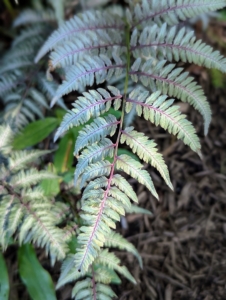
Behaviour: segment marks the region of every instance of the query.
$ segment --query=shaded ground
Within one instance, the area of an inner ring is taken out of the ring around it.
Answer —
[[[131,215],[127,217],[128,229],[123,231],[124,235],[137,247],[143,258],[144,268],[140,270],[138,263],[132,256],[119,252],[117,253],[135,277],[138,284],[134,286],[124,280],[122,285],[115,288],[120,300],[144,300],[148,299],[171,300],[186,300],[190,299],[211,300],[226,299],[226,150],[226,101],[225,96],[226,88],[214,88],[209,74],[205,69],[192,66],[190,70],[204,88],[213,112],[213,118],[208,136],[203,138],[203,120],[193,109],[184,104],[180,104],[182,111],[188,114],[191,121],[195,124],[202,143],[202,160],[179,141],[158,128],[153,127],[141,119],[137,120],[135,125],[137,129],[144,132],[150,137],[155,139],[169,166],[171,177],[176,192],[170,191],[162,181],[158,174],[148,167],[147,168],[152,174],[160,199],[159,204],[143,186],[138,186],[132,181],[139,196],[140,205],[152,211],[153,217],[137,215]],[[11,299],[28,299],[23,286],[18,282],[17,268],[14,248],[10,250],[7,255],[8,270],[16,270],[10,274],[12,283]],[[226,38],[225,31],[226,25],[212,23],[209,36],[203,38],[210,43],[215,36],[217,41],[225,42]],[[38,255],[44,267],[48,269],[56,281],[59,274],[59,265],[52,271],[47,260],[42,252]],[[65,286],[58,294],[58,300],[70,299],[71,287]]]

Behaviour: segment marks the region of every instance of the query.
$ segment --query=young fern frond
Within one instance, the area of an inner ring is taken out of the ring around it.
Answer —
[[[55,141],[72,126],[86,125],[80,131],[75,147],[75,153],[78,161],[75,172],[75,182],[80,182],[81,187],[85,187],[81,202],[81,225],[76,253],[63,267],[58,287],[68,282],[86,277],[92,278],[78,283],[74,290],[74,295],[76,299],[82,296],[86,299],[100,299],[96,296],[97,287],[93,283],[98,281],[92,277],[95,264],[107,265],[133,281],[122,269],[107,250],[102,250],[111,234],[121,216],[128,212],[137,211],[135,206],[131,206],[131,200],[137,202],[138,198],[130,185],[119,173],[124,172],[142,184],[158,199],[158,195],[149,172],[143,169],[142,163],[127,155],[119,155],[119,144],[126,143],[139,158],[157,169],[168,186],[173,188],[167,167],[154,142],[132,127],[125,127],[125,114],[136,110],[137,114],[156,126],[160,126],[165,130],[174,135],[199,154],[201,146],[193,126],[168,97],[173,97],[190,104],[201,113],[204,119],[204,132],[207,133],[211,118],[210,108],[201,86],[197,85],[184,69],[171,62],[193,62],[199,65],[224,71],[226,60],[217,52],[194,38],[193,33],[171,26],[201,13],[214,11],[225,6],[225,1],[197,0],[160,0],[141,0],[136,6],[132,0],[124,18],[118,18],[110,10],[105,12],[86,12],[68,21],[52,34],[37,55],[36,62],[50,50],[50,71],[59,66],[64,68],[65,78],[52,100],[52,105],[61,97],[73,91],[82,92],[75,102],[71,111],[66,114],[55,136]],[[107,89],[99,88],[83,92],[87,86],[103,84],[105,82],[112,84]],[[120,117],[103,116],[111,107],[122,112]],[[115,246],[124,244],[125,249],[134,251],[131,246],[127,247],[120,237],[116,236]],[[123,82],[123,87],[116,88],[118,78]],[[110,298],[114,295],[108,290]]]

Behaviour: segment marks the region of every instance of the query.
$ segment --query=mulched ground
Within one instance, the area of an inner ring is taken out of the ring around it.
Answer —
[[[116,252],[135,277],[138,285],[134,286],[124,279],[122,285],[114,287],[120,300],[212,300],[221,300],[226,299],[226,150],[226,102],[225,98],[226,88],[214,88],[211,82],[210,75],[204,68],[193,66],[188,69],[203,87],[210,102],[213,113],[213,118],[208,136],[203,138],[203,121],[201,116],[185,104],[181,104],[181,110],[188,114],[189,119],[195,124],[198,133],[201,138],[202,148],[202,160],[179,141],[162,130],[152,126],[141,119],[136,120],[135,125],[136,129],[144,132],[158,143],[160,151],[164,154],[171,176],[175,191],[170,191],[155,171],[146,165],[147,170],[151,172],[160,198],[158,203],[145,188],[132,181],[139,197],[140,205],[152,211],[153,216],[131,215],[127,217],[128,229],[119,229],[137,248],[143,258],[144,268],[140,269],[138,263],[132,256],[121,252]],[[11,271],[10,277],[13,282],[10,299],[29,299],[22,285],[16,283],[17,273],[15,250],[10,249],[7,256],[8,267]],[[212,41],[213,45],[219,49],[219,44],[226,41],[226,23],[210,23],[207,37],[198,28],[198,33],[208,42]],[[57,265],[52,271],[47,260],[41,252],[39,256],[43,264],[51,273],[56,280],[60,270]],[[70,299],[71,287],[67,286],[58,292],[58,300]]]

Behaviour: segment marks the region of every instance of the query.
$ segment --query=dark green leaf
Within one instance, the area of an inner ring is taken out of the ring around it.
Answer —
[[[76,249],[78,245],[77,238],[74,236],[73,236],[70,241],[68,245],[70,250],[70,253],[75,254],[76,253]]]
[[[67,112],[67,111],[64,110],[64,109],[56,108],[58,109],[54,109],[56,110],[54,111],[59,123],[60,126],[60,122],[61,123],[63,118]]]
[[[37,144],[47,137],[57,128],[58,124],[58,120],[55,118],[44,118],[46,119],[39,120],[31,123],[26,126],[15,138],[13,142],[13,145],[14,149],[19,150],[23,149],[27,147],[32,146]]]
[[[73,159],[73,154],[75,141],[74,136],[71,132],[68,132],[60,141],[59,146],[57,150],[54,155],[54,165],[58,173],[63,173],[67,171],[72,167]]]
[[[56,300],[55,289],[51,277],[47,271],[42,267],[36,256],[36,254],[31,244],[26,244],[21,246],[18,252],[19,273],[21,278],[27,289],[31,299],[36,300],[42,300],[46,299],[51,300]]]
[[[127,149],[119,148],[118,151],[118,155],[117,153],[118,156],[121,155],[125,154],[133,158],[137,161],[141,161],[139,159],[135,154],[128,150]]]
[[[117,154],[118,156],[124,154],[125,154],[131,157],[137,161],[140,161],[138,157],[133,153],[130,151],[126,149],[119,148]],[[106,159],[110,162],[112,163],[113,162],[113,158],[107,157]]]
[[[3,256],[1,252],[0,253],[0,299],[3,300],[8,300],[9,296],[9,283],[8,272],[6,264]]]
[[[109,111],[108,111],[100,116],[106,116],[110,114],[115,116],[117,118],[115,119],[120,119],[121,117],[122,112],[121,111],[117,111],[112,108],[110,108]]]

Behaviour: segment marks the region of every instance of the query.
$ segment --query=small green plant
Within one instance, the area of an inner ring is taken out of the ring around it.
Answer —
[[[50,51],[48,78],[53,79],[51,72],[57,71],[63,82],[52,96],[51,107],[64,96],[76,90],[75,102],[72,109],[67,112],[55,135],[55,141],[74,127],[78,128],[74,149],[74,154],[77,160],[74,177],[74,184],[84,190],[79,204],[81,208],[78,217],[69,206],[69,211],[77,225],[76,230],[69,230],[69,237],[65,240],[64,235],[68,229],[68,215],[63,214],[65,228],[53,222],[52,216],[58,208],[65,205],[64,201],[52,202],[43,193],[36,199],[35,176],[54,176],[45,171],[36,171],[27,170],[28,158],[33,155],[39,156],[39,152],[21,152],[11,153],[10,143],[6,140],[2,149],[1,209],[2,238],[1,243],[4,248],[8,245],[9,238],[15,238],[16,231],[20,242],[33,242],[46,247],[53,261],[57,259],[63,260],[61,273],[57,286],[59,288],[72,281],[76,281],[72,294],[73,299],[111,299],[116,296],[109,284],[120,282],[117,272],[135,284],[135,279],[115,255],[108,250],[112,247],[122,249],[135,254],[142,268],[142,261],[134,246],[119,234],[114,232],[117,223],[126,213],[138,211],[148,213],[130,202],[138,202],[137,195],[122,173],[129,175],[145,186],[157,200],[159,198],[150,174],[143,167],[142,160],[157,169],[166,184],[173,189],[168,170],[162,155],[158,151],[156,143],[129,125],[125,121],[127,115],[135,112],[139,116],[174,135],[201,156],[201,146],[194,127],[174,104],[175,98],[190,104],[201,113],[204,119],[204,133],[207,134],[211,118],[210,107],[202,89],[178,63],[192,63],[225,72],[226,68],[226,60],[220,53],[196,38],[194,32],[178,26],[180,22],[204,13],[213,12],[226,6],[226,0],[206,0],[143,0],[141,1],[130,1],[124,6],[110,6],[102,10],[86,11],[63,23],[62,7],[57,13],[58,29],[52,33],[38,52],[34,61],[39,65],[46,63],[44,56]],[[11,69],[10,77],[1,77],[0,92],[7,90],[7,97],[12,97],[18,74],[24,77],[20,68],[18,73],[6,61],[6,70]],[[42,223],[42,217],[56,237],[57,243],[44,231],[39,233]],[[126,145],[132,150],[131,154],[122,154],[120,145]],[[14,170],[12,166],[18,159],[23,162]],[[26,14],[17,19],[17,24],[22,24]],[[26,95],[32,91],[32,87],[26,84]],[[50,84],[43,75],[39,74],[44,84]],[[46,205],[51,209],[44,213],[41,205]],[[42,20],[49,19],[49,14],[42,14]],[[71,249],[71,236],[76,240]],[[30,30],[39,30],[37,24]],[[16,215],[21,208],[21,217]],[[120,113],[112,113],[112,108]],[[10,100],[5,99],[6,107]],[[27,207],[32,209],[32,213],[28,212]],[[23,72],[27,73],[26,64]],[[18,181],[23,183],[19,188]],[[34,57],[32,52],[31,64]],[[5,134],[6,139],[11,135]],[[39,186],[37,190],[41,193]]]

